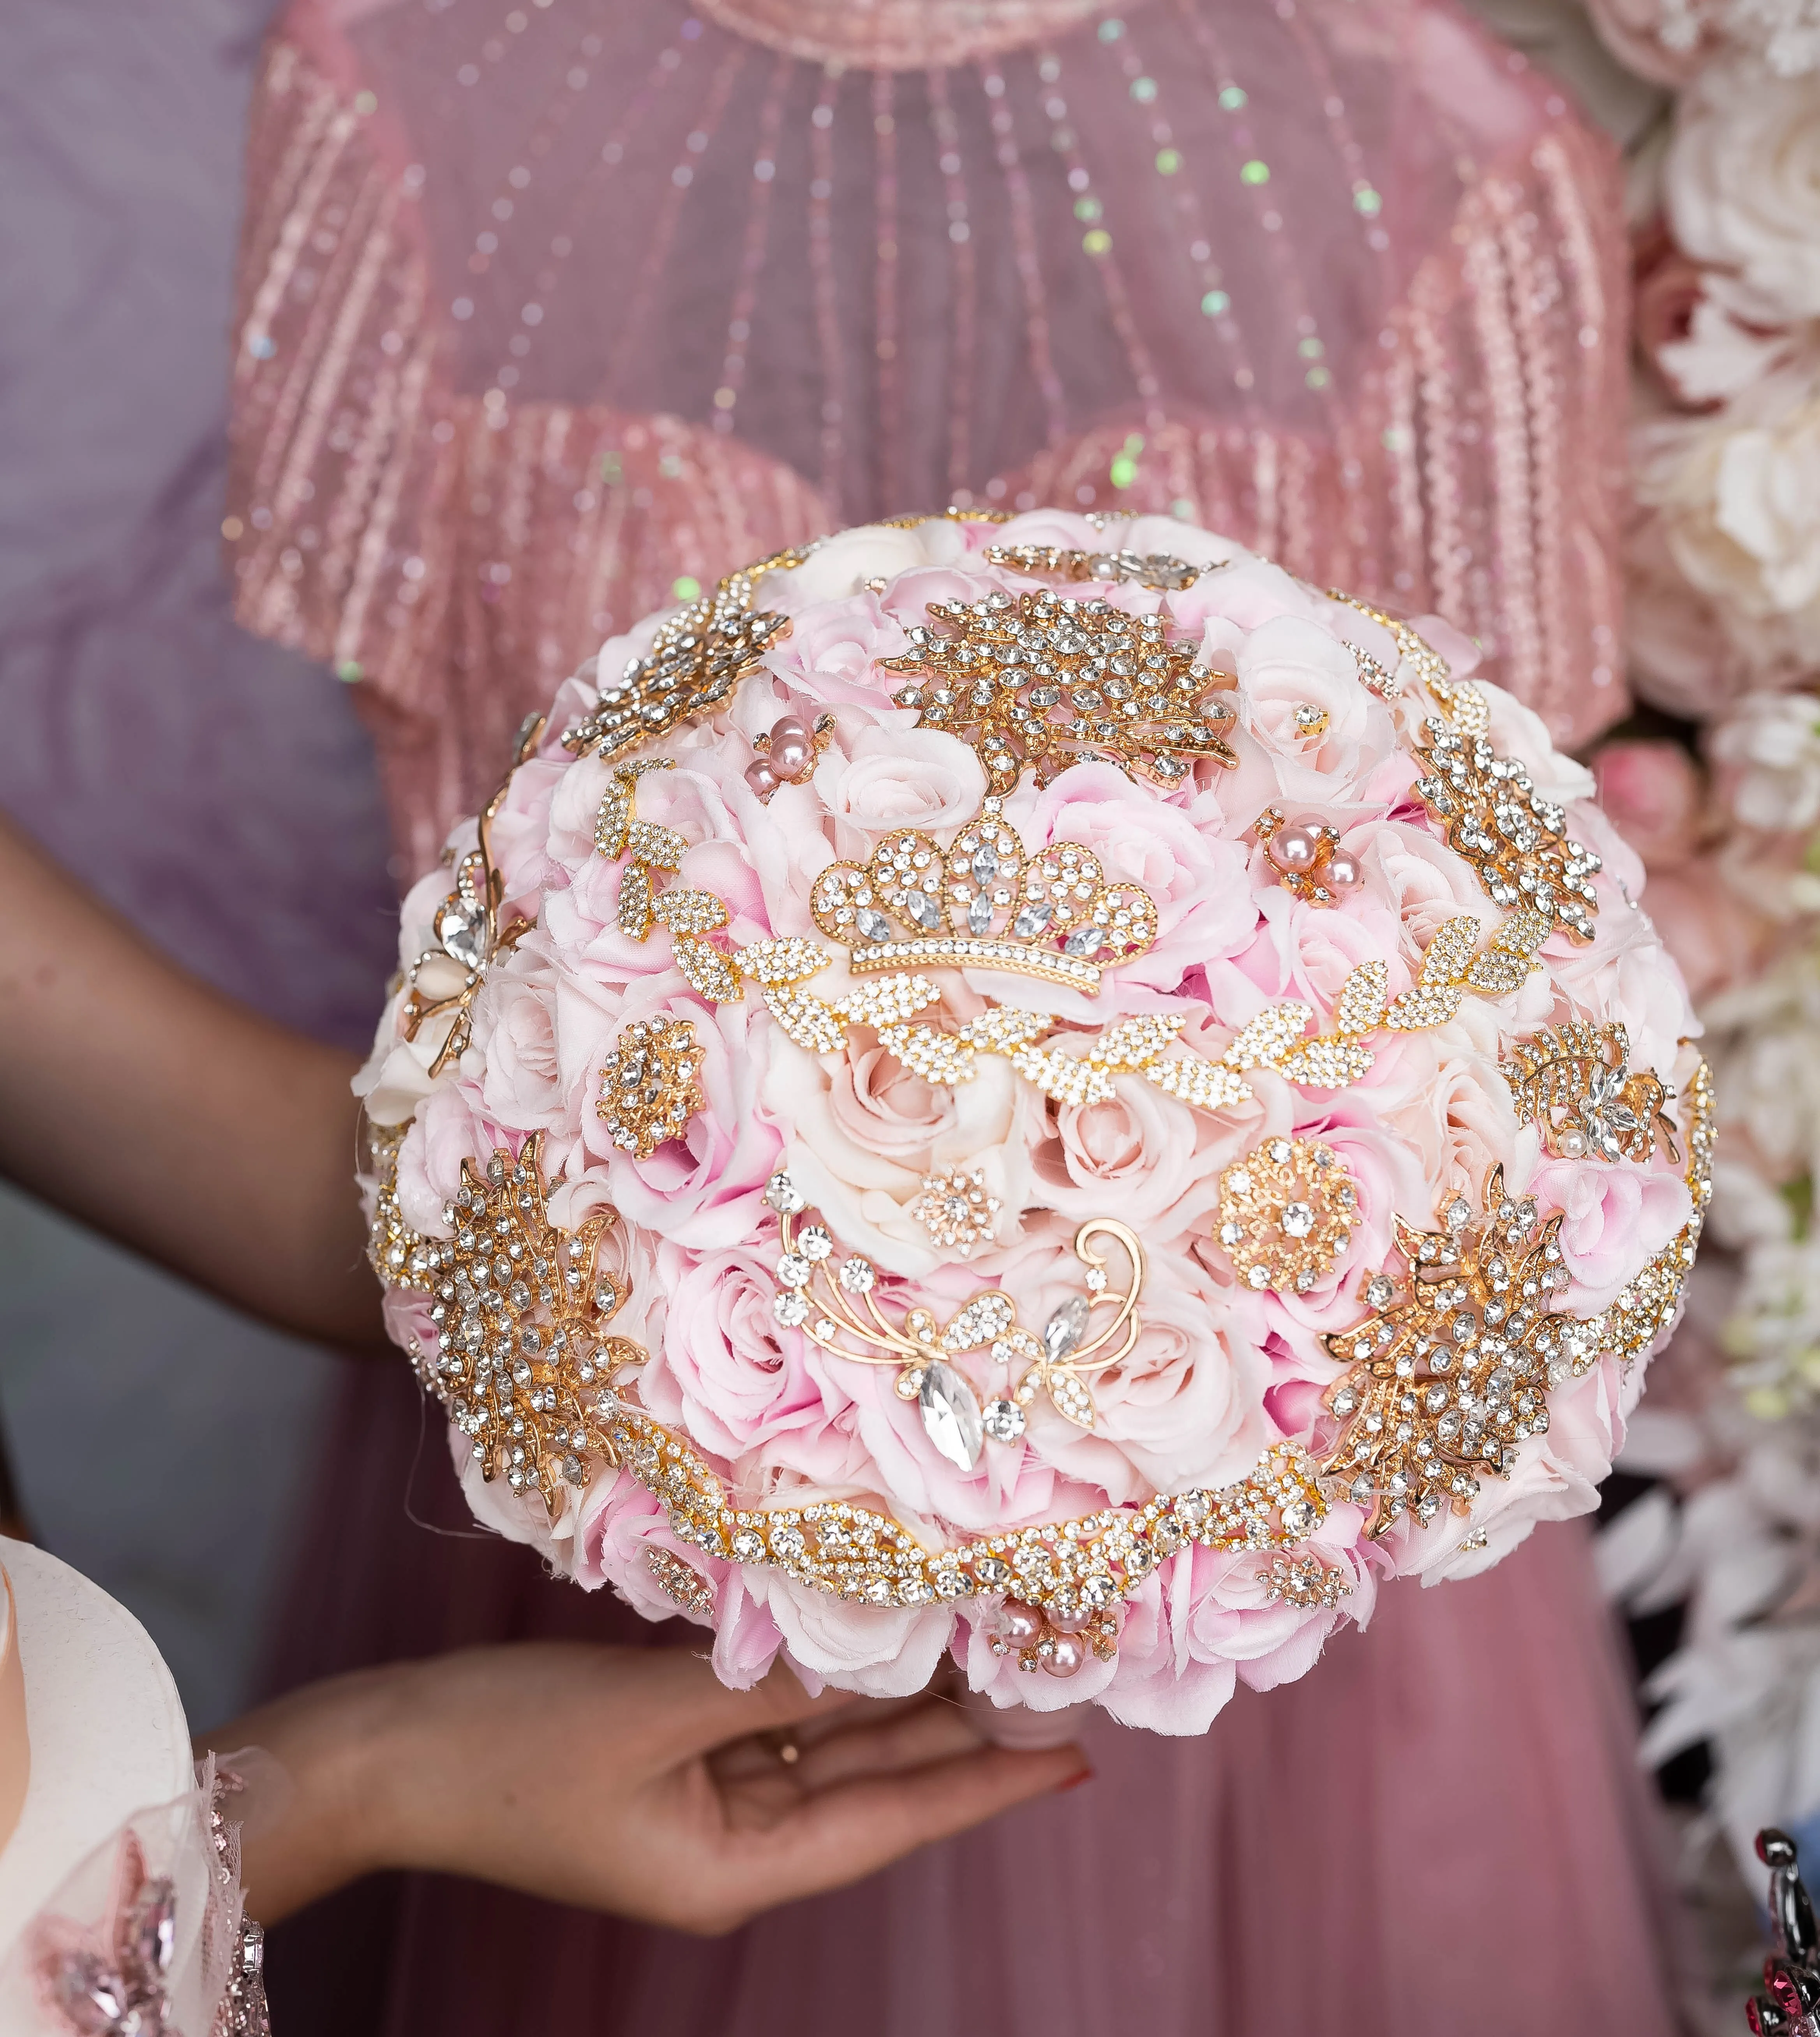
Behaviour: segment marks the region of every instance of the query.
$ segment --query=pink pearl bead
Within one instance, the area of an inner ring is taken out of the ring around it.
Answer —
[[[774,731],[767,758],[774,773],[781,779],[793,780],[801,777],[814,761],[814,749],[811,739],[791,735],[779,738]]]
[[[780,781],[766,758],[758,758],[746,767],[745,776],[749,784],[761,802],[767,801],[777,788]]]
[[[1362,881],[1362,871],[1353,852],[1342,848],[1335,849],[1326,866],[1323,879],[1330,888],[1338,890],[1350,889]]]
[[[1062,1633],[1055,1637],[1053,1652],[1043,1659],[1043,1665],[1047,1672],[1058,1677],[1069,1677],[1078,1672],[1086,1660],[1086,1650],[1085,1643],[1074,1634]]]
[[[1051,1608],[1047,1615],[1049,1624],[1059,1632],[1070,1634],[1081,1632],[1090,1623],[1094,1616],[1092,1608],[1082,1608],[1073,1613],[1062,1613]]]
[[[1021,1650],[1033,1647],[1041,1638],[1044,1627],[1044,1616],[1039,1609],[1021,1600],[1007,1598],[1000,1610],[999,1631],[1004,1639],[1012,1646]]]
[[[1278,870],[1290,874],[1305,873],[1312,869],[1318,855],[1319,837],[1300,823],[1290,823],[1278,829],[1271,837],[1266,847],[1268,858]]]
[[[801,777],[814,760],[814,745],[811,731],[799,716],[786,715],[780,718],[770,731],[767,759],[775,775],[781,780],[794,780]]]

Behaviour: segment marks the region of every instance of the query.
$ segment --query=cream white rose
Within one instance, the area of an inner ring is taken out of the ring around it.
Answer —
[[[1806,831],[1820,822],[1820,701],[1808,693],[1754,694],[1744,697],[1730,715],[1715,726],[1709,739],[1709,753],[1719,767],[1721,793],[1735,819],[1746,827],[1769,832]]]
[[[1633,436],[1637,501],[1655,529],[1652,538],[1690,588],[1709,602],[1732,651],[1760,682],[1778,682],[1811,667],[1820,630],[1820,404],[1810,376],[1788,371],[1765,379],[1721,412],[1706,416],[1660,418],[1646,423]]]
[[[1740,309],[1770,326],[1820,316],[1820,75],[1777,78],[1745,59],[1732,59],[1709,64],[1678,101],[1675,135],[1663,167],[1663,194],[1674,236],[1686,254],[1735,278]]]

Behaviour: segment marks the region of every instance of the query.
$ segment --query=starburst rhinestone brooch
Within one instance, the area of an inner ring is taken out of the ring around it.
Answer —
[[[1508,1196],[1501,1166],[1491,1172],[1478,1213],[1461,1196],[1447,1205],[1440,1230],[1420,1232],[1397,1219],[1395,1230],[1405,1275],[1376,1274],[1363,1291],[1370,1313],[1356,1327],[1324,1339],[1330,1353],[1350,1369],[1327,1393],[1325,1404],[1344,1426],[1322,1467],[1343,1497],[1368,1510],[1367,1533],[1379,1535],[1406,1510],[1425,1524],[1445,1506],[1467,1514],[1486,1476],[1508,1476],[1520,1442],[1549,1428],[1546,1389],[1573,1370],[1572,1321],[1551,1313],[1554,1294],[1570,1283],[1558,1240],[1561,1215],[1540,1221],[1534,1198]]]
[[[1331,1146],[1316,1141],[1278,1137],[1266,1142],[1221,1174],[1217,1236],[1245,1283],[1254,1289],[1305,1294],[1331,1271],[1337,1255],[1345,1250],[1358,1218],[1357,1185]]]
[[[988,1190],[984,1170],[947,1167],[926,1177],[918,1195],[911,1204],[909,1213],[928,1234],[933,1244],[965,1260],[980,1244],[989,1241],[1003,1203]]]
[[[421,1241],[426,1261],[419,1280],[429,1295],[439,1347],[425,1381],[448,1407],[454,1426],[473,1439],[485,1479],[502,1478],[515,1492],[540,1492],[553,1518],[561,1511],[563,1487],[586,1485],[591,1454],[614,1457],[606,1430],[617,1405],[609,1381],[619,1366],[644,1359],[640,1347],[608,1334],[606,1324],[625,1300],[624,1287],[595,1264],[610,1213],[591,1216],[572,1234],[552,1226],[546,1212],[538,1135],[531,1136],[518,1156],[496,1151],[482,1172],[464,1160],[462,1188],[446,1211],[452,1236]]]

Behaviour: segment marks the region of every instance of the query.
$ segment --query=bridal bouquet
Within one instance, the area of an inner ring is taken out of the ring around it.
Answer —
[[[393,1332],[446,1411],[474,1509],[580,1583],[712,1627],[721,1676],[745,1685],[784,1654],[802,1675],[884,1695],[920,1689],[948,1652],[994,1703],[1051,1709],[1092,1698],[1131,1724],[1201,1732],[1233,1691],[1304,1674],[1339,1621],[1367,1619],[1380,1579],[1458,1577],[1496,1561],[1540,1521],[1589,1509],[1692,1261],[1706,1197],[1711,1098],[1682,981],[1633,898],[1641,873],[1537,717],[1482,679],[1467,641],[1312,589],[1218,537],[1165,519],[1104,524],[1045,512],[856,529],[754,567],[606,645],[526,730],[506,783],[405,903],[400,978],[364,1075],[374,1247]]]

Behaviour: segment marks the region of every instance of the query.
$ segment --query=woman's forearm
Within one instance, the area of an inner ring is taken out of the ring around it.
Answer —
[[[0,1171],[34,1195],[164,1266],[278,1325],[318,1339],[358,1344],[379,1341],[379,1290],[364,1258],[362,1227],[353,1178],[357,1105],[348,1088],[353,1057],[270,1022],[180,970],[1,820],[0,826]]]

